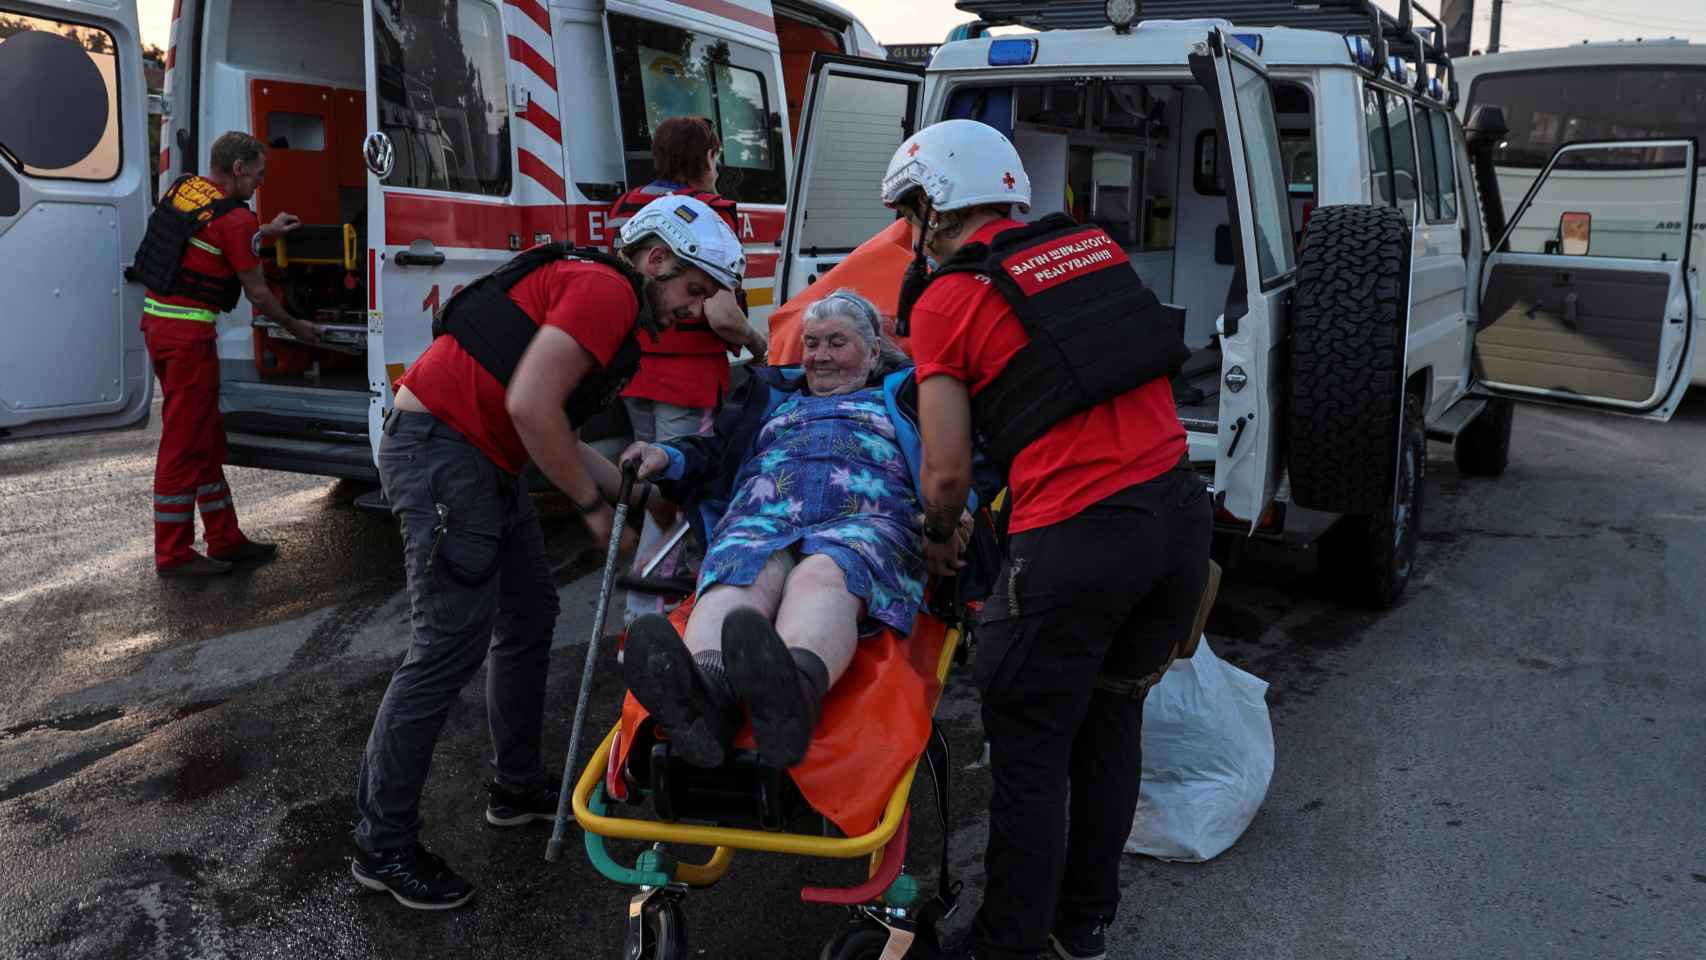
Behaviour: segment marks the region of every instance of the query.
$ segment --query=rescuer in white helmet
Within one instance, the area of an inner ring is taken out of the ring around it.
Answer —
[[[612,537],[614,469],[578,441],[578,427],[615,398],[640,362],[636,332],[654,336],[676,322],[700,318],[706,298],[739,285],[746,265],[739,240],[713,210],[693,197],[669,196],[647,205],[622,227],[617,254],[560,243],[534,247],[454,295],[433,323],[434,341],[397,384],[395,406],[386,419],[378,459],[386,497],[400,523],[414,632],[413,643],[380,702],[361,765],[353,874],[358,882],[415,909],[448,909],[467,903],[475,888],[420,843],[420,800],[436,739],[459,690],[484,662],[493,753],[486,821],[502,828],[555,818],[560,775],[546,772],[540,749],[546,675],[558,601],[541,527],[522,473],[529,460],[576,504],[596,541]]]
[[[1191,466],[1168,380],[1185,358],[1179,316],[1144,287],[1118,243],[1101,229],[1059,213],[1025,225],[1010,217],[1029,208],[1030,184],[1016,150],[1002,132],[975,120],[949,120],[921,130],[898,147],[882,184],[882,199],[912,222],[918,256],[903,288],[896,325],[910,332],[919,387],[926,553],[934,572],[950,573],[961,564],[958,519],[972,475],[973,440],[988,460],[1006,470],[1011,497],[1008,555],[982,614],[974,664],[993,775],[984,900],[959,957],[1091,960],[1105,956],[1104,932],[1119,903],[1119,861],[1139,795],[1142,698],[1187,640],[1207,577],[1212,502]]]

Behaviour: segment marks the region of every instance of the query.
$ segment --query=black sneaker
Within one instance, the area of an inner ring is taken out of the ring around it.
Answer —
[[[485,817],[489,824],[500,827],[513,827],[536,821],[555,822],[558,805],[560,777],[532,788],[517,792],[506,789],[494,780],[487,780],[488,800]]]
[[[708,684],[674,627],[662,615],[648,614],[637,618],[628,628],[626,656],[622,664],[626,681],[635,699],[658,720],[675,749],[689,765],[710,770],[722,765],[739,727],[739,713],[735,704]]]
[[[1050,936],[1050,944],[1053,956],[1059,960],[1105,960],[1106,955],[1105,932],[1105,925],[1099,924],[1088,932],[1072,936],[1063,936],[1057,933]]]
[[[474,886],[450,869],[442,859],[417,842],[404,847],[370,853],[359,848],[352,859],[351,872],[358,883],[371,890],[390,893],[404,907],[421,910],[445,910],[462,906],[474,897]]]

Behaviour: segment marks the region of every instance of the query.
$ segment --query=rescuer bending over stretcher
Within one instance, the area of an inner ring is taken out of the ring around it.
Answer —
[[[880,316],[870,302],[850,291],[840,291],[811,306],[802,325],[804,368],[759,368],[719,416],[714,435],[632,446],[622,457],[641,461],[640,477],[657,477],[665,491],[717,510],[698,584],[698,598],[682,636],[658,614],[638,618],[629,629],[624,668],[634,698],[656,717],[686,762],[705,768],[721,766],[740,727],[742,702],[749,711],[760,761],[782,770],[801,762],[811,741],[823,696],[849,666],[860,637],[888,627],[909,633],[923,601],[925,570],[918,487],[919,441],[909,360],[883,344]]]

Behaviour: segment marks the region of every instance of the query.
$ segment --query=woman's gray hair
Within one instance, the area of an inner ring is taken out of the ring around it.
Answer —
[[[843,317],[851,321],[866,348],[876,345],[878,349],[878,358],[869,382],[878,382],[889,373],[912,365],[913,361],[884,334],[881,314],[873,303],[851,288],[840,288],[807,307],[802,319],[802,330],[808,324],[834,317]]]

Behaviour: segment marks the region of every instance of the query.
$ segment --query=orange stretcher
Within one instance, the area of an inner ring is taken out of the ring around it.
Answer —
[[[851,888],[804,887],[802,900],[851,907],[852,919],[832,937],[821,956],[835,960],[867,960],[904,956],[916,940],[934,944],[933,919],[952,910],[957,888],[944,867],[935,896],[925,899],[916,878],[903,872],[912,786],[921,757],[931,771],[939,810],[946,819],[946,741],[931,719],[962,636],[961,628],[924,613],[906,637],[891,629],[862,640],[849,669],[825,697],[821,719],[805,761],[784,774],[756,763],[749,726],[738,735],[732,760],[716,772],[694,769],[670,754],[668,741],[631,695],[625,698],[621,719],[605,736],[573,787],[571,803],[592,863],[610,879],[640,887],[629,906],[629,931],[624,956],[663,960],[689,957],[681,904],[689,889],[713,885],[729,871],[738,850],[838,859],[869,858],[868,880]],[[605,846],[608,839],[650,842],[632,868],[616,863]],[[710,859],[696,864],[673,856],[669,846],[713,847]],[[691,600],[671,614],[672,622],[681,630],[691,609]]]

